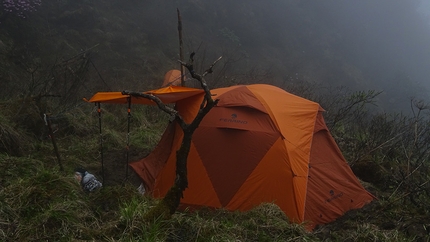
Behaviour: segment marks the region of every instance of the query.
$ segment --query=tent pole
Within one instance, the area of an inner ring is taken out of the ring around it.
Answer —
[[[182,22],[180,12],[178,7],[177,9],[178,21],[178,25],[179,43],[179,53],[180,61],[184,62],[183,61],[183,50],[182,33]],[[185,86],[184,70],[184,66],[181,64],[180,63],[181,79],[181,86]]]
[[[100,144],[100,152],[101,156],[102,174],[102,182],[104,186],[105,181],[104,168],[103,149],[103,143],[102,132],[101,111],[100,102],[97,102],[98,109],[97,109],[99,121],[99,126]]]
[[[127,132],[126,143],[126,177],[124,178],[128,179],[128,172],[129,154],[129,149],[130,133],[130,129],[131,111],[131,96],[127,98],[128,100],[128,110],[127,108],[128,116]]]

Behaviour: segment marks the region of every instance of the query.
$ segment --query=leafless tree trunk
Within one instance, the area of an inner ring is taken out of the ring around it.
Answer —
[[[202,74],[195,73],[193,65],[194,59],[194,53],[191,53],[189,62],[187,63],[180,61],[183,66],[188,69],[192,77],[198,81],[205,92],[200,108],[194,120],[190,123],[186,123],[184,120],[176,110],[162,103],[159,98],[151,94],[146,94],[137,92],[125,91],[121,92],[125,95],[129,95],[146,98],[155,102],[161,110],[171,115],[174,115],[176,120],[183,131],[184,134],[181,146],[176,154],[177,159],[176,162],[176,178],[174,184],[170,189],[164,198],[160,201],[158,205],[148,212],[145,219],[152,220],[160,217],[169,218],[174,213],[179,205],[180,200],[183,196],[183,191],[188,187],[187,170],[187,160],[190,149],[192,137],[193,134],[206,114],[217,104],[218,100],[212,99],[212,95],[208,86],[204,78],[207,74],[212,73],[214,65],[223,57],[220,57]]]

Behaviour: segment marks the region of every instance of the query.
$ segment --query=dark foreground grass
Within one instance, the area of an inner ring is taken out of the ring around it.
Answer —
[[[306,231],[303,226],[289,223],[284,213],[275,204],[263,204],[248,212],[233,212],[207,209],[177,212],[170,220],[157,220],[151,224],[143,220],[144,215],[157,201],[139,194],[134,186],[127,184],[106,187],[94,193],[88,194],[84,193],[68,172],[58,172],[56,166],[46,166],[42,161],[24,157],[12,157],[2,154],[0,158],[0,171],[2,179],[0,194],[0,241],[145,241],[415,241],[395,229],[385,230],[374,224],[367,210],[346,218],[328,226],[319,228],[312,232]]]
[[[265,204],[247,213],[231,212],[220,210],[204,210],[192,212],[178,212],[170,221],[157,220],[151,224],[143,220],[144,215],[157,201],[139,194],[134,186],[125,185],[109,186],[91,194],[84,194],[70,174],[64,174],[45,166],[40,161],[26,158],[14,158],[1,154],[0,161],[2,168],[2,185],[0,193],[0,230],[0,241],[67,241],[84,240],[107,241],[284,241],[304,239],[311,241],[318,240],[315,236],[307,232],[299,225],[289,224],[287,218],[275,205]]]

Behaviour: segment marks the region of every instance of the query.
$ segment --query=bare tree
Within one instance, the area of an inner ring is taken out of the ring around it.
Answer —
[[[223,57],[219,57],[202,75],[195,72],[193,64],[194,60],[194,52],[193,52],[188,63],[180,61],[183,66],[187,68],[193,78],[197,80],[205,93],[197,115],[191,123],[186,123],[177,110],[174,109],[165,104],[157,97],[151,94],[147,94],[138,92],[126,91],[121,92],[125,95],[129,95],[137,97],[141,97],[149,99],[155,102],[160,109],[169,114],[175,117],[184,134],[181,146],[176,154],[176,178],[174,184],[167,193],[165,197],[154,208],[148,212],[145,219],[152,220],[161,216],[168,219],[176,210],[179,205],[180,200],[183,196],[183,191],[188,187],[187,170],[187,160],[190,149],[192,137],[193,134],[206,114],[217,104],[218,100],[214,100],[204,78],[206,75],[213,72],[213,66]]]

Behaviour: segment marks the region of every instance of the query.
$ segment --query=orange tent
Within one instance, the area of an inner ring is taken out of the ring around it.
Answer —
[[[279,206],[292,221],[297,223],[308,222],[309,229],[318,224],[324,224],[334,220],[349,210],[360,208],[375,198],[365,190],[354,175],[328,130],[322,115],[323,110],[319,104],[291,94],[277,87],[262,84],[242,85],[212,90],[213,97],[219,100],[218,105],[207,114],[194,134],[188,160],[188,174],[189,186],[185,191],[180,207],[198,207],[202,206],[246,211],[264,202],[273,202]],[[174,183],[175,175],[176,153],[181,144],[183,133],[178,124],[173,122],[168,126],[159,143],[152,153],[145,158],[130,165],[145,183],[147,192],[157,198],[163,197]],[[189,122],[196,116],[204,94],[200,94],[177,100],[176,107],[182,117]]]

